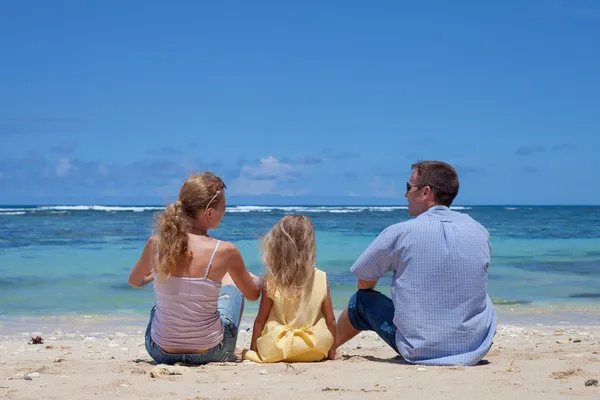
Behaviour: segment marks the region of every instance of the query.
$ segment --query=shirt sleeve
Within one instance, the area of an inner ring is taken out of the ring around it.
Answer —
[[[378,236],[361,255],[356,261],[351,268],[351,272],[360,280],[375,281],[379,279],[396,266],[397,252],[396,247],[396,243],[399,237],[399,231],[393,227],[389,227],[381,232]]]

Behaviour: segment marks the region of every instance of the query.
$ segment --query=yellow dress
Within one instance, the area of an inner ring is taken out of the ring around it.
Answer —
[[[312,286],[310,282],[298,301],[290,301],[283,298],[278,291],[273,299],[273,305],[261,336],[257,340],[257,352],[249,350],[244,353],[243,359],[256,362],[269,363],[282,361],[293,362],[303,362],[320,361],[327,357],[329,350],[333,343],[333,337],[328,328],[322,310],[322,304],[327,295],[327,282],[325,273],[315,268]]]

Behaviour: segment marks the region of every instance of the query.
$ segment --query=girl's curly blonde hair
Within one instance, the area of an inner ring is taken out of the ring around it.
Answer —
[[[292,214],[284,217],[276,224],[272,228],[263,239],[262,244],[263,253],[262,260],[267,269],[265,277],[269,297],[274,298],[276,291],[287,298],[296,300],[300,298],[303,291],[307,285],[313,279],[316,259],[316,248],[314,228],[310,218],[304,215]]]
[[[158,215],[156,229],[159,236],[158,253],[159,253],[157,269],[161,276],[168,279],[176,270],[177,262],[191,262],[192,254],[188,247],[188,233],[199,213],[205,211],[211,205],[213,209],[222,202],[226,186],[220,178],[209,172],[191,175],[181,187],[177,201],[169,205],[164,212]]]

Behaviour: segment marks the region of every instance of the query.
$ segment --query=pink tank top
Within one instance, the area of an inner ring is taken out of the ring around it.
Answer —
[[[223,340],[223,325],[217,309],[217,304],[221,283],[208,279],[208,275],[215,255],[221,242],[219,240],[211,257],[204,277],[200,278],[172,277],[154,283],[156,308],[151,328],[151,336],[154,342],[163,347],[177,348],[204,349],[214,347]]]

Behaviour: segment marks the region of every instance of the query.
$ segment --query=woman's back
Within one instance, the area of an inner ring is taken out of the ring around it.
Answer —
[[[155,281],[156,308],[151,332],[153,340],[166,351],[179,351],[187,349],[200,349],[213,347],[223,339],[223,324],[217,311],[217,304],[224,267],[217,256],[221,242],[210,238],[188,235],[188,245],[192,255],[191,262],[179,262],[175,271],[168,279],[157,274]]]
[[[175,270],[170,276],[185,278],[207,278],[213,281],[220,282],[226,273],[226,266],[223,262],[227,247],[232,245],[230,243],[221,241],[207,236],[197,235],[188,233],[188,249],[192,255],[191,259],[186,261],[184,260],[177,262]]]
[[[208,231],[218,228],[226,211],[225,183],[211,172],[201,174],[193,174],[181,186],[177,200],[157,216],[157,234],[148,240],[128,279],[130,286],[141,287],[154,281],[156,300],[145,335],[146,350],[156,362],[171,364],[182,362],[197,364],[227,360],[233,355],[245,296],[252,301],[260,296],[260,281],[247,270],[238,249],[231,243],[217,241],[208,235]]]

